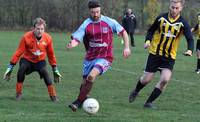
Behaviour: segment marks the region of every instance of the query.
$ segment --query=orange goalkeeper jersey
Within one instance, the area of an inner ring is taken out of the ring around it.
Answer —
[[[11,61],[10,62],[14,64],[16,64],[21,57],[22,57],[30,61],[31,62],[36,63],[40,61],[45,60],[46,56],[48,56],[48,60],[51,65],[56,65],[56,60],[53,48],[53,45],[51,36],[46,33],[44,33],[42,34],[42,38],[38,41],[35,36],[33,31],[28,31],[30,32],[25,33],[22,38],[21,40],[18,48],[12,57]]]

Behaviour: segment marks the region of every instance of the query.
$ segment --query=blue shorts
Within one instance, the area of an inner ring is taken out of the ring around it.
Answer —
[[[108,61],[102,58],[96,58],[98,59],[90,60],[84,60],[83,63],[83,72],[82,70],[83,74],[83,77],[87,77],[91,71],[94,67],[98,69],[100,73],[101,74],[102,74],[108,70],[111,65],[112,64]]]

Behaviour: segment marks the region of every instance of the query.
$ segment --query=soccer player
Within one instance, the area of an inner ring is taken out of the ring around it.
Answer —
[[[80,42],[84,41],[85,46],[86,50],[86,55],[83,64],[83,81],[80,87],[80,91],[78,96],[76,100],[69,105],[69,107],[73,110],[71,111],[75,111],[79,108],[80,108],[83,102],[87,97],[92,88],[93,84],[94,81],[97,76],[102,74],[106,72],[111,65],[111,64],[113,60],[113,36],[114,32],[123,37],[124,43],[123,55],[126,59],[130,54],[131,52],[129,46],[129,41],[127,33],[121,25],[115,20],[110,18],[103,15],[101,15],[101,9],[100,4],[98,0],[90,0],[88,3],[89,13],[90,11],[90,17],[84,21],[77,31],[75,31],[72,35],[72,39],[70,42],[67,46],[68,49],[70,49],[77,46]]]
[[[180,14],[184,6],[185,0],[170,0],[169,11],[170,12],[159,15],[154,22],[148,30],[145,43],[143,48],[149,48],[149,55],[147,60],[145,69],[144,73],[140,78],[135,88],[131,92],[129,96],[129,102],[133,102],[138,95],[141,89],[149,83],[153,78],[154,74],[156,71],[160,71],[160,78],[154,89],[147,100],[144,105],[145,108],[150,108],[154,109],[158,108],[153,104],[153,101],[157,99],[165,88],[170,80],[175,62],[177,50],[180,40],[181,35],[184,34],[186,38],[188,46],[188,50],[184,53],[187,56],[192,56],[192,54],[194,46],[194,42],[190,28],[187,22],[186,21]]]
[[[127,9],[124,16],[123,17],[122,21],[122,25],[127,32],[130,37],[131,42],[131,46],[134,47],[135,46],[134,39],[134,35],[133,37],[136,26],[136,19],[135,15],[131,9],[129,9],[131,8]]]
[[[24,34],[16,51],[12,57],[9,64],[7,69],[4,75],[4,79],[8,81],[9,81],[11,77],[11,73],[13,69],[14,65],[16,65],[19,60],[20,60],[19,64],[19,68],[17,73],[16,94],[16,99],[17,101],[21,100],[22,96],[23,83],[25,79],[25,75],[27,75],[35,71],[39,73],[41,79],[43,78],[46,85],[48,89],[48,91],[50,98],[53,102],[58,100],[55,89],[52,83],[52,81],[48,73],[45,59],[47,55],[48,56],[48,60],[52,67],[53,72],[54,76],[54,80],[56,83],[60,81],[61,76],[58,70],[57,65],[56,58],[54,53],[52,39],[50,35],[45,32],[46,22],[41,18],[36,18],[33,23],[33,31],[30,31]]]
[[[197,31],[198,37],[196,45],[197,59],[197,66],[196,70],[195,70],[198,75],[200,72],[200,12],[197,16],[198,18],[198,22],[195,27],[191,29],[192,32]]]

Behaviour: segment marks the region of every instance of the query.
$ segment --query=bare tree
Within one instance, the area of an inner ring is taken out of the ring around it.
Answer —
[[[0,28],[12,28],[17,29],[30,27],[34,18],[39,17],[44,18],[47,22],[49,29],[65,31],[72,31],[76,29],[88,15],[88,10],[87,6],[88,0],[0,0]],[[121,21],[121,19],[124,9],[128,8],[132,8],[136,14],[136,17],[138,21],[137,28],[141,29],[146,30],[147,25],[152,22],[152,19],[159,13],[168,11],[169,0],[111,0],[100,0],[102,7],[102,13],[106,15]],[[186,4],[185,8],[182,13],[182,14],[192,26],[196,21],[195,16],[196,18],[196,14],[200,11],[199,7],[200,5],[200,0],[186,0]],[[161,6],[160,8],[157,6]]]

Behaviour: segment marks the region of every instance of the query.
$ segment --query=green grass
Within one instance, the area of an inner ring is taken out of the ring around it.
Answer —
[[[159,74],[158,72],[152,82],[142,90],[140,94],[134,103],[128,103],[128,97],[129,93],[135,85],[139,77],[143,72],[145,61],[148,54],[147,50],[143,49],[144,36],[139,35],[135,35],[136,47],[131,49],[132,51],[132,56],[128,59],[123,59],[122,54],[122,46],[119,38],[115,37],[114,48],[115,59],[111,69],[107,71],[104,75],[97,78],[90,96],[96,98],[100,104],[100,110],[96,115],[92,116],[85,114],[81,108],[78,112],[74,113],[66,106],[69,104],[75,99],[78,94],[81,81],[82,63],[84,56],[84,49],[82,43],[80,46],[68,51],[64,47],[70,39],[69,35],[62,33],[50,33],[53,37],[56,56],[59,68],[62,75],[62,82],[55,85],[60,102],[56,103],[52,103],[49,99],[46,86],[45,87],[44,82],[39,79],[39,75],[37,73],[33,73],[27,77],[24,83],[23,98],[21,101],[15,101],[15,95],[16,73],[19,65],[16,65],[12,74],[12,79],[8,82],[0,80],[0,121],[3,122],[56,122],[200,122],[200,118],[199,114],[200,108],[200,94],[199,75],[195,74],[194,70],[196,66],[196,56],[190,57],[184,57],[181,53],[185,50],[186,42],[184,38],[182,38],[172,78],[166,90],[155,102],[159,109],[157,110],[149,110],[143,109],[143,104],[159,79]],[[16,49],[23,32],[5,32],[1,31],[0,34],[0,74],[2,77],[12,55]],[[49,65],[49,70],[52,75],[51,68]]]

